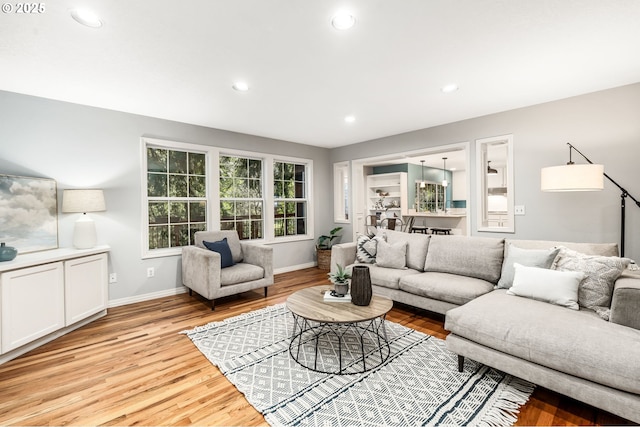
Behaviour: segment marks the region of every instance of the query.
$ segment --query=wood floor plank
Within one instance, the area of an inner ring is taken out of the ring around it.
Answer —
[[[284,302],[292,292],[306,287],[328,284],[326,272],[315,268],[276,275],[276,284],[269,288],[268,297],[264,298],[262,289],[216,300],[216,310],[212,312],[207,301],[195,295],[183,294],[109,309],[107,316],[0,366],[0,425],[206,425],[261,426],[267,425],[263,417],[248,403],[244,397],[195,347],[182,331],[254,310]],[[518,425],[579,425],[632,424],[626,420],[542,388],[538,387],[527,404],[521,408]],[[386,319],[443,339],[448,335],[444,327],[444,316],[396,303]]]

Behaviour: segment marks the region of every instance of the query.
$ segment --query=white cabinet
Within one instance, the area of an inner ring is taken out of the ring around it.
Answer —
[[[65,326],[64,283],[63,262],[57,262],[4,273],[1,277],[2,319],[2,354],[56,331]]]
[[[368,210],[370,215],[374,215],[378,212],[387,212],[387,216],[393,216],[394,212],[398,216],[407,214],[407,204],[408,200],[407,191],[407,172],[397,172],[395,173],[390,173],[370,175],[367,176],[367,197],[366,201]]]
[[[7,361],[104,315],[108,304],[108,271],[107,258],[108,246],[102,246],[85,250],[69,249],[60,249],[20,255],[13,260],[0,263],[0,363]]]
[[[105,309],[108,302],[108,283],[107,258],[106,254],[101,254],[70,260],[64,262],[65,278],[65,310],[66,326],[68,326]]]

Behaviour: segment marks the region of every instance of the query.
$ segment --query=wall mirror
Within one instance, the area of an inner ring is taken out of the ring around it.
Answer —
[[[494,137],[476,140],[476,166],[478,197],[477,210],[477,227],[478,231],[514,233],[514,190],[513,167],[513,134]]]

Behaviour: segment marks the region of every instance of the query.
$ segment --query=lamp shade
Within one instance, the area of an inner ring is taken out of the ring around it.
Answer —
[[[66,213],[74,213],[79,212],[81,213],[106,211],[104,195],[102,189],[68,189],[63,191],[63,196],[62,211]]]
[[[548,167],[541,169],[541,191],[596,191],[604,189],[604,169],[603,165],[595,164],[570,164],[561,166]]]

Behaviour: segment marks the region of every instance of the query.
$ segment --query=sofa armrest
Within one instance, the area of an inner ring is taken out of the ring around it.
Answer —
[[[622,274],[615,283],[614,288],[611,307],[610,322],[616,323],[637,329],[640,329],[640,273],[628,271]]]
[[[244,257],[243,262],[246,263],[259,266],[264,269],[266,279],[271,279],[273,284],[273,247],[265,245],[256,244],[241,242],[242,252]]]
[[[347,243],[336,244],[332,246],[331,257],[331,273],[335,272],[337,269],[337,264],[340,264],[343,268],[356,262],[356,242],[349,242]]]
[[[182,257],[181,264],[183,285],[208,299],[212,299],[214,294],[214,290],[220,288],[221,284],[221,258],[219,253],[194,246],[187,246],[182,248]]]

